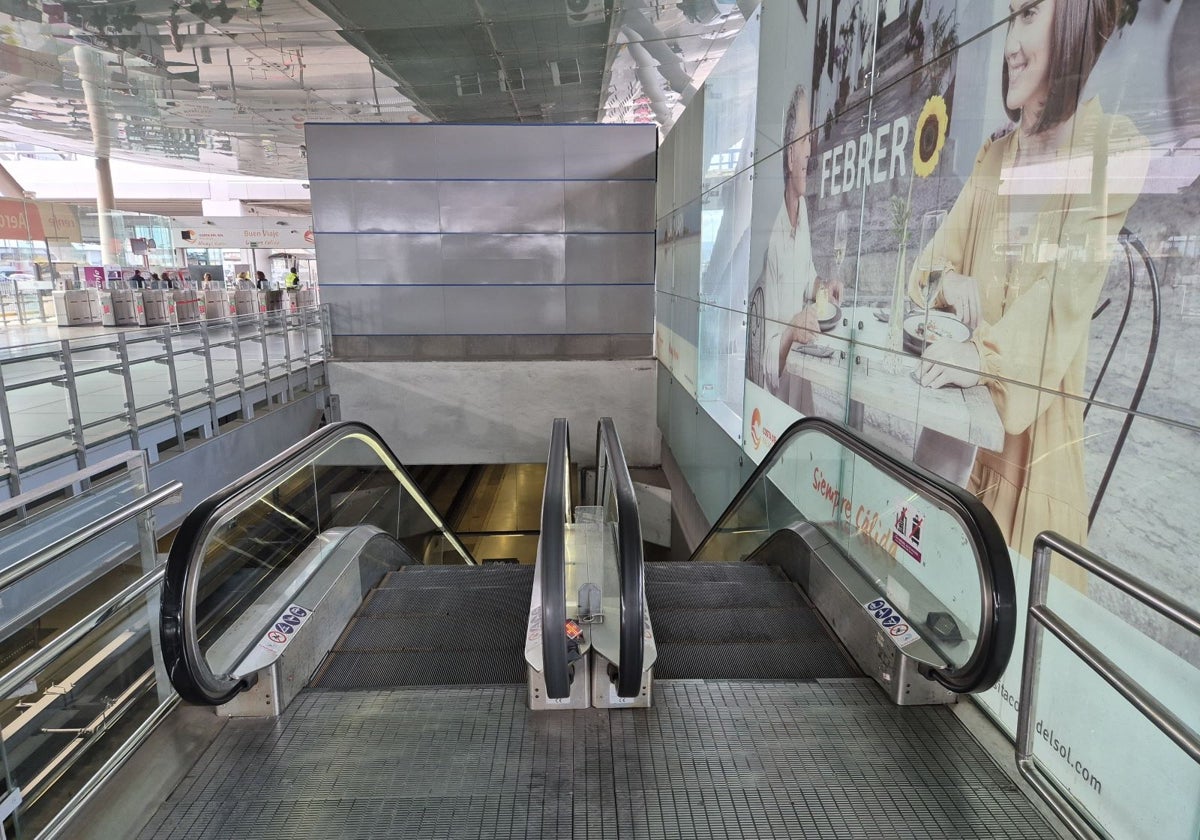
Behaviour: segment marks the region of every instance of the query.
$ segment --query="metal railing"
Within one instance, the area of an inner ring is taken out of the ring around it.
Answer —
[[[37,323],[50,323],[55,321],[57,316],[53,306],[52,290],[44,289],[16,289],[12,291],[0,291],[0,323],[8,323],[10,319],[15,319],[18,324]]]
[[[1200,614],[1177,599],[1123,571],[1098,555],[1054,532],[1043,532],[1035,538],[1015,751],[1019,771],[1077,838],[1094,840],[1103,837],[1043,770],[1033,755],[1034,733],[1031,723],[1036,685],[1036,669],[1040,658],[1043,633],[1047,630],[1122,696],[1194,761],[1200,764],[1200,735],[1158,700],[1137,681],[1046,604],[1052,555],[1056,554],[1078,565],[1156,612],[1200,637]]]
[[[155,722],[178,701],[168,685],[158,686],[154,673],[162,668],[157,644],[150,644],[151,621],[131,618],[151,609],[165,572],[155,553],[153,509],[181,494],[182,482],[173,481],[151,492],[147,489],[148,472],[144,453],[128,452],[0,504],[0,514],[35,511],[10,525],[9,536],[18,540],[26,538],[10,529],[30,529],[33,541],[49,538],[47,543],[0,570],[0,592],[8,602],[14,586],[31,580],[56,562],[73,563],[82,581],[90,580],[97,560],[79,553],[136,519],[137,533],[117,539],[122,547],[103,569],[127,577],[131,560],[139,563],[141,574],[48,640],[38,640],[36,649],[0,676],[0,702],[17,716],[6,720],[3,747],[9,795],[4,801],[14,809],[18,822],[92,745],[116,724],[149,691],[158,690],[158,703],[149,715]],[[101,690],[105,703],[92,721],[64,728],[43,725],[44,718],[71,718],[88,703],[84,700],[91,684],[115,680],[122,687],[114,697]],[[135,500],[94,516],[97,497],[90,494],[69,498],[45,517],[38,514],[42,506],[60,499],[65,489],[90,486],[112,503],[131,490],[140,494]],[[121,763],[110,756],[103,769],[63,796],[70,810],[89,798]],[[54,595],[22,622],[35,629],[44,613],[71,604],[77,587],[59,574]],[[126,758],[152,729],[144,720],[114,752]],[[55,749],[28,749],[23,739],[64,739]],[[86,523],[61,536],[54,536],[55,524],[73,521]],[[53,818],[39,836],[54,836],[62,822]],[[125,652],[141,647],[147,651],[144,660]],[[144,625],[131,634],[130,621]],[[72,506],[77,504],[80,515],[72,517]],[[120,675],[115,673],[131,666],[134,671]],[[104,485],[92,483],[104,475]],[[126,473],[113,476],[122,465]]]
[[[199,430],[206,435],[218,433],[221,419],[231,414],[250,420],[257,404],[267,401],[291,402],[297,390],[309,392],[325,381],[323,364],[330,354],[329,314],[325,305],[283,312],[271,311],[221,320],[207,320],[36,345],[0,352],[0,433],[3,437],[2,459],[10,497],[22,493],[30,471],[50,463],[73,459],[78,470],[89,465],[89,453],[104,445],[125,439],[132,449],[145,449],[153,462],[161,444],[183,447],[187,433]],[[40,417],[36,425],[22,417],[14,402],[30,392],[43,405],[61,405],[58,417]],[[120,381],[96,387],[97,377]],[[114,408],[112,396],[120,396],[120,409]]]

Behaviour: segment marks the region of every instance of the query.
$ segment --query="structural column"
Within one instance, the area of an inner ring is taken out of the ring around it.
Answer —
[[[110,164],[111,134],[101,75],[104,71],[104,66],[98,54],[87,46],[77,45],[74,49],[74,57],[82,87],[93,139],[97,179],[97,206],[100,244],[103,264],[113,265],[118,263],[118,250],[114,229],[115,199]]]
[[[118,261],[118,254],[113,222],[113,215],[115,208],[115,198],[109,158],[97,156],[95,160],[97,181],[97,207],[102,260],[103,265],[115,265]]]

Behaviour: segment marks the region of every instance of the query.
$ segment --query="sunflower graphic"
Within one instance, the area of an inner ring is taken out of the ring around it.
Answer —
[[[925,102],[917,123],[916,136],[913,152],[913,165],[915,174],[921,177],[927,177],[933,173],[946,139],[949,118],[945,101],[940,95],[933,95]]]

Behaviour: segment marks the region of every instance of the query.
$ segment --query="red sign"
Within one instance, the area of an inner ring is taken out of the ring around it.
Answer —
[[[41,217],[36,204],[15,199],[0,199],[0,239],[34,241],[45,239]]]

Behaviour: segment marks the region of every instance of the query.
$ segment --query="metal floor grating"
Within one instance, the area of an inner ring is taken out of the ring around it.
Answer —
[[[341,693],[305,691],[280,720],[232,720],[139,836],[145,840],[179,838],[473,838],[754,838],[978,840],[1045,840],[1056,835],[1004,774],[988,759],[947,708],[892,707],[868,679],[796,683],[669,682],[656,684],[652,709],[539,713],[527,712],[523,686]]]

